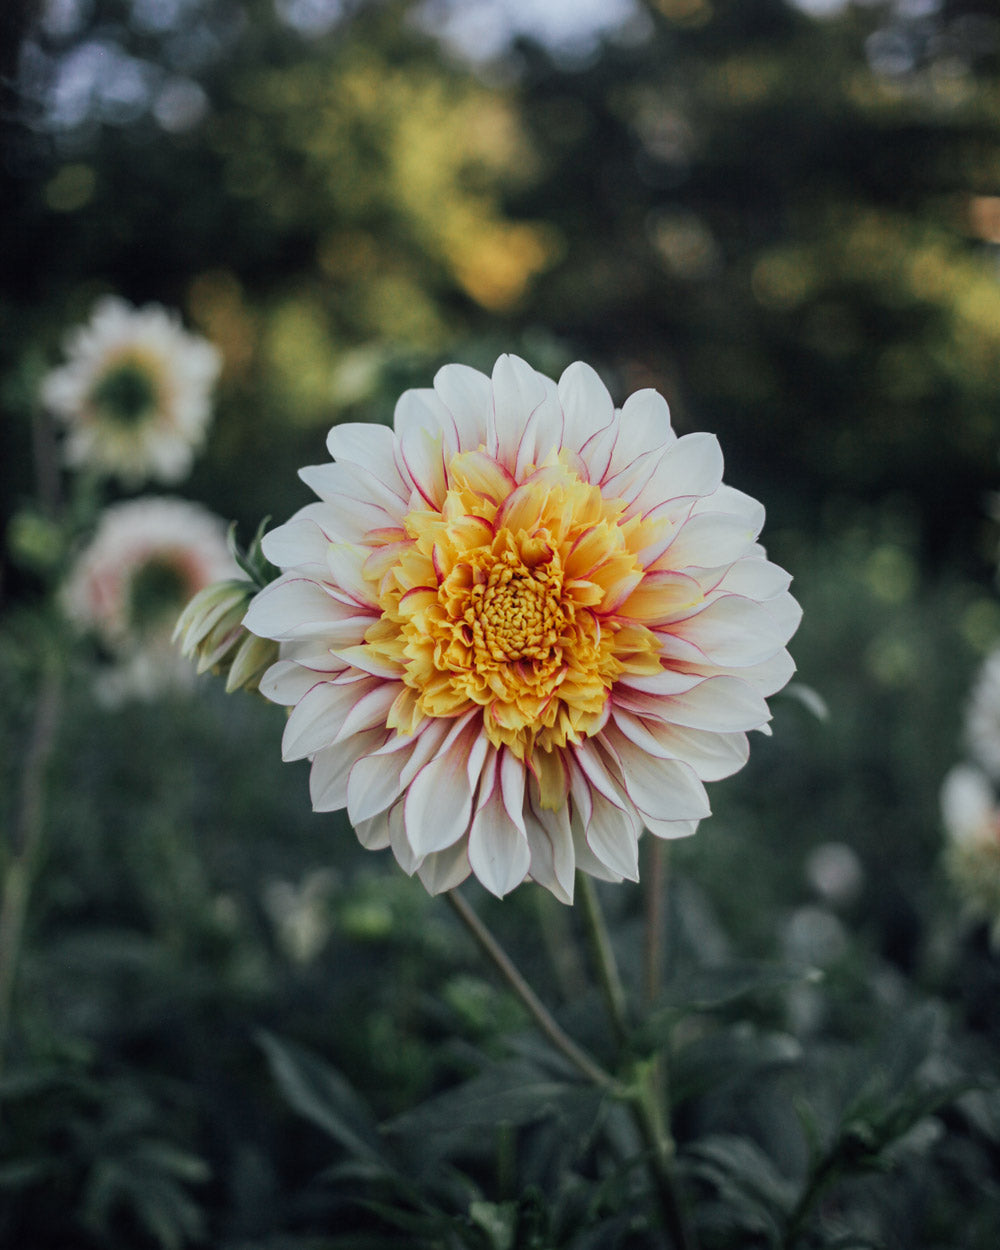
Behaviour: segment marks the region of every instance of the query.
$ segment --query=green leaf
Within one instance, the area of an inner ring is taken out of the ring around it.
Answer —
[[[737,961],[716,966],[700,967],[686,970],[672,979],[658,997],[653,1007],[653,1018],[686,1010],[707,1011],[726,1006],[744,998],[821,980],[824,973],[813,967],[749,961]]]
[[[516,1061],[495,1066],[462,1085],[435,1097],[398,1117],[388,1125],[388,1131],[405,1136],[428,1136],[461,1128],[489,1126],[505,1123],[517,1126],[535,1122],[554,1114],[567,1099],[579,1095],[580,1087],[576,1083],[562,1082],[540,1074],[534,1068]]]
[[[367,1108],[345,1080],[336,1070],[297,1045],[284,1041],[265,1031],[260,1031],[258,1040],[267,1057],[273,1075],[290,1105],[299,1113],[314,1123],[352,1154],[387,1169],[376,1125]]]

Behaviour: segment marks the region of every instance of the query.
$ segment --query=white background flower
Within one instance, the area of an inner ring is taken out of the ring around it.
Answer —
[[[89,322],[71,332],[65,342],[67,361],[42,381],[42,400],[66,426],[65,462],[73,468],[87,467],[134,487],[149,479],[175,483],[189,474],[194,452],[202,444],[211,413],[211,391],[221,367],[221,355],[207,340],[184,331],[177,316],[156,304],[137,309],[121,299],[106,296],[96,304]]]
[[[238,571],[228,549],[224,521],[195,503],[168,497],[142,497],[112,505],[103,512],[92,539],[79,554],[67,578],[62,597],[67,616],[82,630],[93,633],[115,660],[119,671],[104,688],[147,697],[177,680],[189,680],[194,672],[170,644],[171,634],[179,612],[193,595],[212,582],[234,576]]]
[[[722,482],[722,454],[712,434],[674,435],[665,401],[652,389],[636,393],[618,410],[594,370],[577,362],[555,384],[515,357],[503,356],[489,377],[458,364],[440,370],[432,389],[407,391],[397,404],[393,429],[351,423],[331,429],[327,446],[335,462],[301,471],[319,499],[266,537],[263,551],[284,573],[251,603],[247,628],[282,643],[281,659],[262,680],[261,691],[292,708],[282,742],[285,759],[311,758],[311,794],[316,811],[346,807],[364,846],[391,847],[406,872],[417,871],[432,893],[451,888],[471,872],[498,896],[530,877],[569,902],[576,868],[609,881],[638,877],[638,839],[644,827],[662,838],[689,834],[710,810],[703,783],[729,775],[747,760],[747,731],[768,726],[767,696],[785,685],[794,668],[784,646],[800,621],[787,573],[768,561],[757,540],[765,515],[760,504]]]

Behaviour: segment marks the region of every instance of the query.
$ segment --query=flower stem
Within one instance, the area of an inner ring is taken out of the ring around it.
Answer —
[[[61,699],[61,674],[54,666],[44,676],[36,705],[28,748],[24,763],[18,815],[0,897],[0,1071],[3,1067],[10,1028],[12,1003],[29,900],[43,832],[43,803],[45,772],[55,739]]]
[[[445,895],[449,903],[485,953],[491,960],[556,1049],[583,1075],[596,1086],[618,1093],[618,1082],[568,1036],[537,996],[496,939],[467,902],[455,889]]]
[[[646,1147],[650,1175],[655,1189],[664,1224],[669,1233],[675,1250],[695,1250],[696,1244],[686,1222],[673,1178],[674,1143],[662,1115],[655,1071],[648,1066],[641,1074],[630,1104],[634,1120]]]
[[[660,991],[663,972],[663,953],[664,899],[666,848],[658,837],[647,835],[648,846],[647,861],[643,878],[645,910],[643,962],[643,994],[647,1006],[653,1003]]]
[[[629,1090],[627,1100],[634,1122],[646,1149],[647,1165],[664,1224],[675,1250],[695,1250],[695,1243],[686,1223],[673,1177],[674,1143],[662,1111],[663,1064],[659,1056],[653,1062],[633,1063],[634,1082]],[[624,991],[595,886],[590,878],[581,873],[578,882],[586,925],[608,1014],[621,1051],[626,1055],[629,1047],[627,1007]]]
[[[627,1046],[629,1034],[626,998],[604,918],[593,881],[589,876],[579,872],[577,886],[581,899],[588,935],[601,988],[617,1043],[622,1050]]]

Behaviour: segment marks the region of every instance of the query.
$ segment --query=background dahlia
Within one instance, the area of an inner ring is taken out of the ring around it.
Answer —
[[[364,847],[391,849],[406,872],[417,872],[431,893],[451,889],[471,873],[501,897],[528,877],[571,902],[575,869],[609,880],[636,879],[642,828],[664,838],[690,834],[710,809],[703,783],[732,774],[746,761],[748,730],[767,727],[767,697],[786,683],[794,669],[785,647],[800,618],[787,573],[768,561],[757,539],[764,520],[762,505],[722,483],[723,459],[716,438],[708,434],[674,435],[666,402],[652,389],[634,393],[618,411],[594,370],[576,362],[554,383],[514,356],[501,356],[491,378],[463,365],[445,366],[430,389],[406,391],[395,408],[394,429],[357,423],[335,426],[326,441],[334,462],[301,471],[319,499],[265,537],[263,551],[284,573],[255,598],[244,621],[251,631],[281,643],[281,657],[260,682],[265,695],[292,708],[282,740],[285,760],[310,758],[312,807],[322,812],[346,807]]]
[[[226,541],[224,521],[197,504],[176,498],[142,497],[112,505],[104,511],[91,541],[79,554],[64,585],[62,599],[67,614],[77,627],[94,635],[114,661],[114,669],[105,673],[99,689],[113,701],[127,695],[150,696],[175,683],[189,684],[194,672],[171,645],[171,634],[179,612],[194,595],[208,585],[238,573]]]
[[[42,384],[42,401],[64,423],[67,432],[63,452],[67,464],[75,468],[86,467],[115,478],[131,489],[148,479],[176,483],[189,473],[194,451],[202,443],[211,414],[210,395],[221,366],[220,352],[206,340],[184,331],[177,316],[155,303],[139,309],[116,297],[105,297],[96,303],[89,323],[72,331],[66,338],[67,362],[47,375]]]
[[[979,769],[963,764],[951,769],[942,783],[941,804],[943,821],[948,838],[944,858],[945,868],[970,918],[987,922],[991,927],[993,945],[1000,945],[1000,804],[990,780]]]

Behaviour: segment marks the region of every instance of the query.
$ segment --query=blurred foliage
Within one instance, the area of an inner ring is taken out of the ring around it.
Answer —
[[[40,696],[58,672],[62,699],[41,809],[44,831],[0,1085],[0,1242],[35,1247],[321,1250],[338,1246],[641,1247],[653,1242],[641,1177],[619,1162],[636,1145],[621,1106],[582,1091],[491,977],[442,905],[357,844],[342,818],[309,814],[304,770],[279,763],[279,709],[204,684],[196,697],[106,709],[93,696],[87,657],[58,623],[50,601],[86,489],[53,476],[34,396],[64,334],[105,290],[178,307],[226,356],[215,429],[186,492],[239,522],[242,537],[308,500],[295,469],[323,458],[323,430],[338,419],[390,420],[395,396],[451,358],[488,368],[499,350],[517,350],[551,374],[578,355],[598,365],[617,396],[653,384],[670,397],[678,428],[719,431],[731,481],[767,501],[769,551],[794,574],[805,620],[793,647],[802,677],[830,707],[822,723],[794,696],[775,701],[775,737],[756,741],[749,768],[712,792],[716,816],[671,855],[665,993],[630,1042],[638,1055],[668,1045],[680,1157],[704,1248],[997,1245],[1000,1117],[995,1080],[1000,970],[981,930],[963,931],[938,874],[937,785],[957,751],[962,696],[974,666],[1000,636],[986,493],[996,488],[1000,285],[1000,24],[986,0],[797,6],[785,0],[645,0],[623,28],[574,51],[521,37],[496,61],[472,64],[438,37],[434,7],[402,0],[55,0],[4,6],[0,261],[0,802],[6,869],[17,859]],[[604,1059],[613,1050],[576,946],[576,917],[529,886],[505,902],[475,901],[570,1029]],[[639,989],[640,892],[628,886],[603,894],[628,990]],[[814,866],[830,847],[850,871],[836,889]]]

